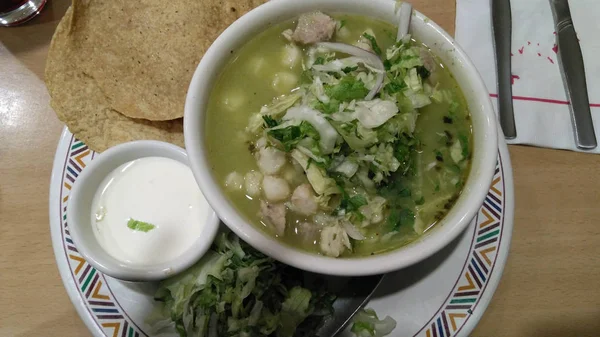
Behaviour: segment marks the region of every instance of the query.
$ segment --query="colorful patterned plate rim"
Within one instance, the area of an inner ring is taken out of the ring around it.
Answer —
[[[513,224],[514,204],[512,172],[508,150],[501,133],[497,166],[492,185],[478,214],[469,227],[460,237],[439,253],[419,264],[388,275],[369,305],[381,315],[388,315],[397,320],[398,326],[392,335],[434,337],[467,336],[474,328],[486,309],[500,280],[509,250]],[[66,211],[71,187],[82,170],[95,154],[65,128],[61,136],[56,153],[51,178],[49,203],[51,234],[56,261],[66,290],[79,315],[94,336],[119,337],[150,336],[150,328],[143,320],[152,309],[154,285],[125,283],[105,276],[93,268],[82,258],[70,236]]]

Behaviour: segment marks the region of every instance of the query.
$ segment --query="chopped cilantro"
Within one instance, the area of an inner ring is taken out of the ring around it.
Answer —
[[[346,25],[347,21],[343,19],[343,20],[340,21],[340,24],[338,29],[340,29],[344,27]]]
[[[401,190],[400,189],[399,196],[402,197],[409,197],[411,196],[411,192],[410,189],[406,188],[405,188]]]
[[[466,134],[462,133],[459,133],[458,137],[461,143],[462,150],[462,154],[464,158],[468,158],[469,156],[469,138]]]
[[[394,208],[389,214],[387,222],[390,227],[395,231],[399,230],[400,226],[407,226],[405,225],[411,226],[414,224],[415,218],[414,212],[407,208],[403,208],[399,210]]]
[[[356,66],[354,67],[346,67],[341,70],[345,73],[349,73],[358,69],[358,67]]]
[[[314,65],[321,65],[325,63],[325,58],[321,56],[320,56],[315,59]]]
[[[311,70],[307,69],[307,70],[302,71],[300,78],[300,82],[305,83],[312,83],[313,81],[313,74]]]
[[[320,101],[317,101],[311,106],[315,109],[325,114],[330,114],[335,113],[339,111],[339,108],[340,102],[334,99],[331,99],[328,103],[324,103]]]
[[[278,122],[271,117],[267,115],[262,116],[263,119],[265,124],[268,128],[270,128],[274,127],[278,125]]]
[[[148,232],[154,229],[155,225],[145,222],[137,220],[132,219],[130,218],[127,223],[127,227],[135,231]]]
[[[461,168],[456,164],[452,164],[448,166],[451,171],[457,174],[460,174],[461,172]]]
[[[406,88],[406,83],[402,80],[404,79],[397,78],[393,79],[388,83],[388,85],[387,83],[383,89],[386,93],[391,94],[393,94],[401,91]]]
[[[418,66],[417,68],[417,72],[419,76],[423,79],[427,79],[430,75],[430,72],[426,67],[422,66]]]
[[[352,76],[347,75],[341,78],[340,82],[336,85],[332,86],[326,86],[325,89],[326,93],[329,97],[338,101],[343,102],[350,101],[356,99],[363,99],[368,94],[369,90],[367,89],[362,81]]]
[[[358,194],[351,197],[349,197],[347,193],[344,190],[342,201],[341,199],[340,205],[340,209],[343,209],[347,211],[347,212],[351,212],[358,211],[359,208],[367,204],[367,202],[366,198],[362,195]]]
[[[291,151],[296,144],[301,140],[307,137],[310,137],[317,140],[319,139],[319,134],[310,123],[304,121],[299,125],[293,125],[283,128],[268,131],[268,135],[278,140],[283,146],[285,151],[287,152]]]
[[[383,61],[384,67],[387,72],[388,69],[389,71],[392,66],[392,63],[388,60],[387,59]]]
[[[362,36],[367,39],[370,43],[373,50],[377,55],[382,55],[382,52],[379,46],[378,45],[375,37],[365,32]]]
[[[418,149],[419,145],[419,141],[405,133],[402,133],[394,144],[394,157],[401,163],[397,171],[404,175],[409,174],[413,166],[413,158],[412,154]]]

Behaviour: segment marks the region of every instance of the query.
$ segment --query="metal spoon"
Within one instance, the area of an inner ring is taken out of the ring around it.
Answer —
[[[412,12],[412,5],[406,2],[402,2],[399,9],[397,13],[398,19],[398,26],[397,37],[396,41],[400,41],[404,36],[408,34]]]
[[[342,332],[351,321],[354,315],[365,306],[383,279],[384,275],[376,275],[374,276],[349,278],[346,283],[333,305],[334,309],[334,313],[332,317],[325,321],[324,325],[318,330],[316,337],[333,337]]]

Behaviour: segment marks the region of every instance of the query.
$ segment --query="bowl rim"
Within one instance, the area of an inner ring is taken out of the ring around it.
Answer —
[[[82,226],[92,226],[89,222],[82,223],[77,220],[81,215],[85,208],[91,209],[91,205],[82,201],[79,197],[83,193],[93,190],[93,195],[97,191],[98,185],[94,181],[102,182],[108,174],[126,162],[147,157],[161,157],[176,160],[189,167],[189,162],[187,154],[183,148],[166,142],[151,140],[142,140],[119,144],[101,153],[84,168],[73,185],[66,211],[71,236],[83,258],[95,268],[104,274],[125,281],[156,281],[165,279],[185,270],[198,261],[208,251],[218,232],[220,221],[213,209],[209,206],[207,217],[207,221],[198,239],[184,252],[172,261],[146,266],[130,265],[113,257],[105,251],[98,242],[96,248],[92,247],[83,232]],[[91,239],[95,241],[95,236]]]
[[[409,245],[384,253],[367,257],[334,258],[301,251],[278,241],[246,221],[224,195],[214,178],[207,157],[202,131],[205,126],[205,108],[212,89],[211,84],[219,77],[221,66],[227,62],[219,59],[226,52],[243,46],[238,35],[248,36],[264,29],[271,24],[284,21],[282,13],[302,8],[294,14],[320,9],[325,4],[331,7],[337,6],[339,13],[353,13],[348,7],[358,8],[367,6],[364,0],[277,0],[268,2],[250,11],[235,22],[222,33],[205,53],[194,73],[186,96],[184,119],[184,133],[185,143],[190,159],[190,166],[198,183],[210,204],[228,227],[250,245],[267,255],[289,265],[305,270],[319,273],[342,276],[360,276],[378,274],[401,269],[423,260],[446,246],[468,227],[484,200],[492,180],[496,163],[498,147],[496,118],[489,98],[489,94],[479,73],[464,51],[459,47],[451,36],[435,23],[418,11],[414,11],[411,26],[415,23],[426,26],[437,34],[440,41],[451,46],[456,58],[461,62],[476,97],[482,120],[478,127],[484,135],[486,142],[479,144],[482,164],[475,177],[470,173],[463,191],[469,187],[470,195],[461,194],[463,208],[449,220],[447,215],[438,226]],[[372,0],[368,6],[393,9],[394,1]],[[369,12],[367,16],[375,17]]]

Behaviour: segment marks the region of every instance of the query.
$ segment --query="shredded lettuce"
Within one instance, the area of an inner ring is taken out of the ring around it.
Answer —
[[[308,282],[301,271],[278,262],[253,249],[231,233],[221,233],[210,251],[195,265],[183,273],[160,283],[154,299],[162,304],[146,319],[159,333],[161,329],[174,329],[182,336],[220,336],[295,337],[315,335],[318,328],[331,313],[335,295],[327,291],[323,282]]]
[[[335,194],[339,193],[335,180],[329,177],[325,171],[325,170],[313,163],[311,163],[310,159],[307,155],[296,149],[291,152],[292,158],[298,162],[306,172],[307,177],[315,192],[320,195],[328,195]]]
[[[396,321],[388,316],[381,320],[380,321],[375,311],[371,309],[363,309],[357,313],[353,319],[353,324],[351,330],[357,337],[381,337],[389,335],[396,327]]]

